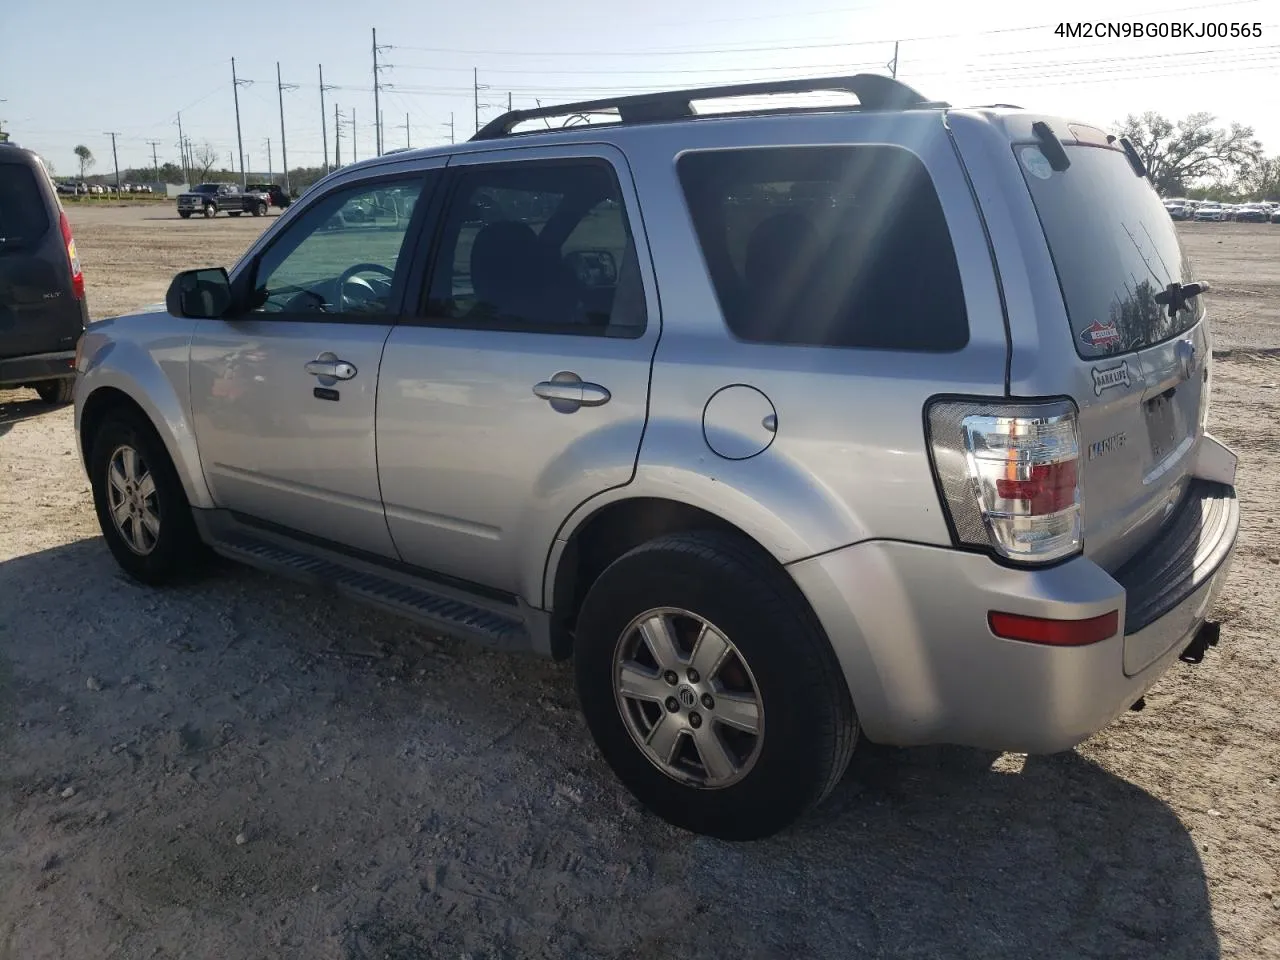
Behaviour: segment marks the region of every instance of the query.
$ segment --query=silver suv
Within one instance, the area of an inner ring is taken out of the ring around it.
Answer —
[[[505,114],[464,144],[379,157],[333,172],[278,219],[233,269],[179,273],[161,310],[91,324],[78,358],[77,427],[106,543],[128,574],[158,584],[192,570],[204,549],[377,604],[450,634],[573,660],[582,707],[599,750],[631,791],[669,822],[724,838],[756,838],[781,829],[832,790],[859,740],[1045,752],[1069,749],[1136,703],[1177,657],[1198,660],[1217,630],[1207,619],[1236,543],[1235,455],[1205,433],[1211,349],[1202,300],[1171,223],[1131,146],[1094,127],[1008,108],[950,109],[884,77],[862,76],[649,95]],[[760,108],[767,95],[812,90],[853,92],[857,107]],[[696,101],[756,96],[748,110],[699,115]]]

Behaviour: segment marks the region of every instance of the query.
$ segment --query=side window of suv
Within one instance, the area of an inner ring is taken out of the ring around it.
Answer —
[[[706,151],[686,154],[678,161],[678,172],[725,322],[736,337],[749,342],[940,352],[959,350],[968,342],[968,323],[959,270],[945,217],[927,169],[913,153],[895,146],[855,145]]]
[[[642,335],[647,320],[640,269],[622,194],[612,166],[602,159],[527,161],[463,168],[444,214],[443,231],[431,275],[426,321],[436,325],[558,333],[634,337]]]
[[[286,229],[260,258],[254,281],[253,311],[261,313],[383,314],[390,309],[392,288],[401,251],[424,181],[420,175],[409,178],[363,184],[340,189],[317,201]]]

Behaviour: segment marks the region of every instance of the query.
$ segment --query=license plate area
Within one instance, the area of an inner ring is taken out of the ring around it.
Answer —
[[[1171,389],[1145,402],[1145,416],[1153,463],[1159,463],[1172,452],[1177,444],[1177,416],[1174,398],[1175,390]]]

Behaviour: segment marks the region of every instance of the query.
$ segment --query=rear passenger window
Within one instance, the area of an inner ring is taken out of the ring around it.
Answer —
[[[647,322],[639,263],[617,178],[607,161],[587,159],[486,165],[460,171],[444,218],[444,230],[432,276],[427,318],[431,323],[501,330],[635,337],[641,335]]]
[[[45,209],[43,196],[33,173],[27,166],[13,163],[0,163],[0,254],[6,245],[12,249],[41,240],[49,224]]]
[[[754,342],[938,352],[959,350],[968,342],[968,325],[960,276],[946,221],[929,175],[919,158],[901,147],[870,145],[726,150],[688,153],[678,161],[678,172],[706,263],[727,325],[739,339]]]

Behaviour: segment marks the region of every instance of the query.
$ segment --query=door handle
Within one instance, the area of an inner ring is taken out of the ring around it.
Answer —
[[[533,392],[538,397],[550,401],[553,408],[561,412],[571,412],[582,406],[601,406],[611,399],[611,392],[602,385],[583,381],[575,372],[563,371],[556,374],[549,380],[540,382],[534,385]]]
[[[318,358],[305,364],[305,371],[313,376],[329,378],[336,380],[349,380],[355,377],[358,369],[352,363],[337,359],[333,354],[323,354]]]

